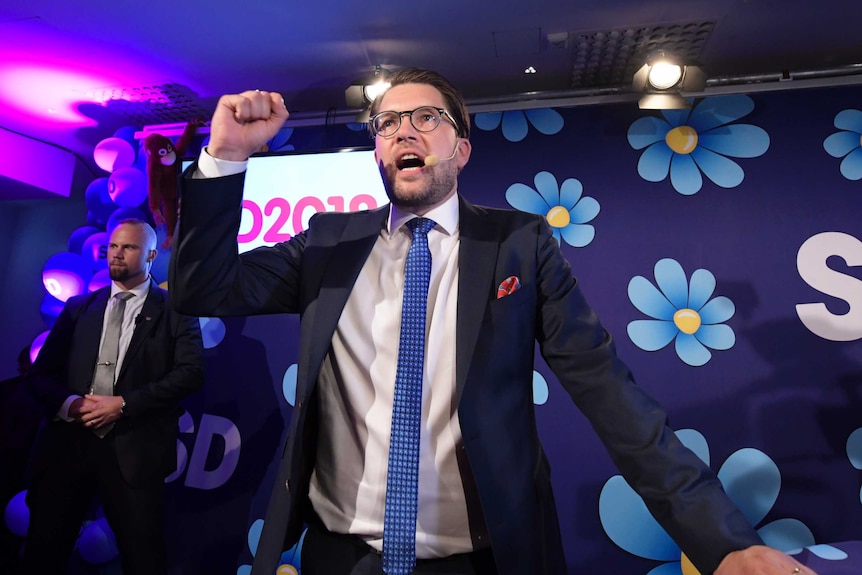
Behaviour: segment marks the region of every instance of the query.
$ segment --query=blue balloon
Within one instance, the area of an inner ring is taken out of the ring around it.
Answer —
[[[107,221],[106,228],[107,233],[110,235],[116,227],[122,220],[129,219],[139,219],[144,221],[148,221],[148,219],[142,211],[133,207],[123,207],[116,210]]]
[[[30,516],[28,507],[25,500],[27,491],[24,490],[12,497],[7,504],[5,508],[4,518],[6,526],[11,532],[20,537],[25,537],[28,529]]]
[[[85,200],[88,210],[88,225],[104,226],[111,214],[117,209],[118,205],[111,199],[108,188],[109,178],[105,177],[96,179],[90,183],[85,192]]]
[[[138,145],[135,135],[138,130],[135,126],[125,126],[116,130],[113,136],[124,140],[128,142],[133,148],[137,149]]]
[[[81,249],[85,240],[94,234],[102,231],[97,227],[87,225],[89,226],[83,226],[78,228],[71,233],[69,237],[67,247],[69,252],[76,253],[81,253]]]
[[[94,564],[105,564],[118,556],[118,550],[114,533],[104,517],[100,517],[85,526],[77,541],[77,549],[82,558],[89,563]]]
[[[219,345],[226,335],[226,328],[222,320],[218,318],[209,318],[203,317],[199,319],[202,334],[203,344],[205,349],[210,349]]]
[[[113,172],[109,179],[108,188],[109,193],[112,199],[117,205],[125,207],[134,207],[139,206],[147,199],[148,184],[147,177],[145,173],[135,167],[119,168]]]
[[[84,241],[81,250],[82,257],[89,263],[91,270],[101,270],[107,268],[109,235],[107,232],[100,232],[92,235]],[[87,278],[88,284],[93,275]]]
[[[40,305],[40,314],[43,321],[49,328],[53,326],[57,318],[64,307],[64,303],[50,294],[45,294]]]

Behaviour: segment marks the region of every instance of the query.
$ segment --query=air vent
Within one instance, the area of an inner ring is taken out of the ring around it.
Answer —
[[[673,23],[644,27],[585,32],[569,32],[566,47],[572,51],[572,71],[570,87],[577,88],[620,85],[630,83],[633,74],[644,62],[647,56],[659,50],[678,56],[688,63],[697,64],[702,50],[714,30],[715,23],[711,21]],[[560,36],[556,34],[554,39],[548,39],[552,46],[561,46]]]
[[[195,117],[208,118],[212,112],[206,110],[196,103],[197,95],[185,86],[174,84],[165,84],[156,86],[108,88],[90,91],[82,95],[87,100],[97,102],[114,112],[125,117],[132,125],[168,124],[187,121]]]

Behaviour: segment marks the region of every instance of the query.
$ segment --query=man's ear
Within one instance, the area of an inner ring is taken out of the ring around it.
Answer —
[[[155,259],[158,253],[158,250],[154,249],[150,249],[146,260],[149,264],[150,263]]]
[[[456,157],[457,165],[460,171],[468,162],[471,154],[472,148],[470,141],[465,138],[459,138],[457,155]]]

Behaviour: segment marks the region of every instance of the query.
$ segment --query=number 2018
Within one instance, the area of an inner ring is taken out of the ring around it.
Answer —
[[[251,217],[251,228],[246,232],[238,234],[237,238],[239,243],[247,243],[257,240],[263,231],[263,241],[267,243],[275,243],[289,240],[292,236],[301,232],[305,227],[303,222],[306,210],[311,210],[315,213],[327,210],[327,204],[331,211],[345,212],[345,198],[341,196],[334,196],[326,198],[326,205],[319,197],[307,196],[300,199],[292,206],[287,199],[280,197],[275,197],[268,200],[262,209],[254,200],[243,199],[242,207]],[[373,196],[366,194],[359,194],[351,199],[347,207],[347,211],[357,211],[365,209],[373,209],[377,207],[377,201]],[[289,225],[290,232],[284,229]],[[264,231],[264,224],[268,225]]]

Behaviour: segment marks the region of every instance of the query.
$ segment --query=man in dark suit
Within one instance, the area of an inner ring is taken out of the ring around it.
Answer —
[[[174,313],[166,291],[158,287],[149,274],[156,252],[156,235],[148,223],[138,220],[124,220],[111,232],[108,255],[112,285],[68,300],[26,377],[30,390],[44,409],[47,422],[34,449],[27,500],[31,515],[22,567],[24,575],[63,574],[86,514],[95,496],[99,495],[105,516],[115,535],[124,575],[156,575],[167,573],[164,516],[164,480],[175,468],[180,400],[202,387],[205,378],[202,340],[198,319]],[[99,390],[100,371],[108,368],[106,389]],[[106,359],[107,341],[114,339],[113,357]],[[116,318],[116,331],[111,330],[111,318]]]
[[[289,435],[255,558],[254,575],[271,575],[281,551],[296,543],[304,523],[309,525],[303,546],[302,575],[438,574],[560,575],[566,571],[548,464],[538,438],[531,386],[535,343],[568,393],[590,420],[620,470],[702,573],[791,575],[803,568],[792,558],[766,546],[727,497],[712,472],[676,439],[660,406],[635,385],[630,372],[615,355],[613,344],[582,295],[545,219],[528,214],[473,206],[457,193],[458,174],[470,158],[469,119],[461,94],[436,72],[407,68],[391,77],[392,87],[375,101],[369,126],[375,138],[375,154],[391,205],[354,214],[320,213],[311,220],[307,231],[283,243],[236,255],[245,160],[278,130],[288,115],[279,94],[255,91],[222,97],[213,118],[210,144],[184,179],[180,228],[171,263],[173,302],[181,312],[205,315],[240,315],[288,312],[302,314],[296,400]],[[412,317],[417,306],[425,314],[417,396],[405,401],[400,394],[403,355],[414,346]],[[419,409],[418,455],[403,456],[404,414]],[[412,301],[418,268],[426,270],[420,306]],[[432,259],[412,259],[416,242]]]

